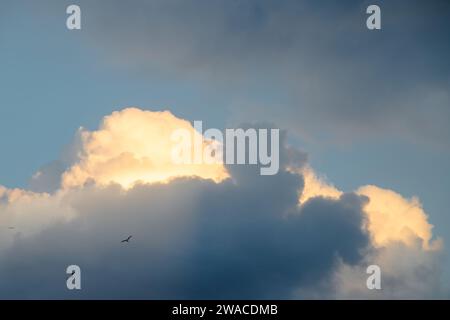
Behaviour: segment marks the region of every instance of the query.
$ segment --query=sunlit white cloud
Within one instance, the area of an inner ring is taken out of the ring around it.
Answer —
[[[436,239],[432,240],[432,230],[433,226],[428,222],[428,216],[424,210],[418,198],[414,197],[410,199],[405,198],[395,191],[381,188],[373,185],[369,185],[358,188],[355,193],[368,197],[369,200],[364,210],[366,212],[368,220],[368,228],[373,238],[374,245],[381,247],[389,244],[389,243],[398,241],[411,246],[420,241],[423,249],[428,250],[434,249],[439,250],[442,246],[442,239]],[[343,193],[334,186],[323,177],[318,176],[309,166],[301,170],[304,178],[305,186],[300,198],[300,204],[311,198],[320,196],[334,199],[338,199]]]
[[[299,297],[309,296],[333,298],[382,298],[386,299],[425,298],[435,298],[445,294],[439,283],[438,275],[441,271],[443,242],[442,238],[434,238],[432,232],[433,225],[429,222],[429,218],[417,197],[408,199],[394,191],[370,185],[358,188],[355,192],[360,195],[367,197],[368,201],[365,205],[363,211],[367,219],[367,229],[370,235],[372,244],[375,249],[366,255],[364,263],[353,266],[344,263],[340,263],[332,280],[334,289],[324,292],[311,289],[305,292],[299,290]],[[299,203],[304,203],[315,197],[323,197],[337,200],[343,193],[308,166],[301,170],[304,178],[305,184]],[[366,267],[372,264],[380,266],[383,276],[383,290],[379,292],[369,292],[365,284],[367,278]]]
[[[160,112],[145,111],[135,108],[128,108],[110,115],[104,118],[98,130],[92,132],[84,129],[80,129],[81,147],[78,152],[79,160],[62,176],[62,184],[63,188],[80,186],[90,181],[105,185],[114,182],[128,188],[137,182],[148,183],[166,181],[174,177],[193,176],[220,181],[229,176],[222,164],[196,164],[182,165],[173,162],[171,153],[174,147],[174,141],[170,138],[175,130],[186,130],[197,138],[201,138],[201,134],[195,131],[190,122],[177,118],[168,111]]]

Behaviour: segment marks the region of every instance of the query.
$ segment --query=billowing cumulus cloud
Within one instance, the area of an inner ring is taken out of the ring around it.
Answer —
[[[129,187],[137,181],[147,183],[166,180],[174,177],[187,176],[194,176],[219,181],[229,176],[222,164],[202,165],[195,164],[183,165],[177,164],[172,161],[172,150],[177,142],[172,140],[172,134],[177,130],[185,130],[192,134],[192,140],[200,138],[201,133],[196,132],[188,121],[177,118],[167,111],[163,112],[151,112],[133,108],[129,108],[120,112],[116,112],[104,119],[98,131],[90,132],[84,129],[80,129],[81,143],[81,150],[79,150],[79,161],[63,174],[62,183],[63,187],[80,186],[91,180],[99,184],[108,184],[112,182],[118,183],[124,187]]]
[[[370,223],[369,228],[374,237],[374,244],[378,246],[382,246],[395,241],[401,242],[407,245],[412,245],[418,241],[420,246],[426,250],[438,249],[441,245],[441,240],[436,240],[432,241],[432,225],[428,222],[428,218],[422,207],[418,198],[406,199],[396,192],[370,185],[359,188],[356,193],[369,197],[370,201],[365,209],[368,215]]]
[[[428,250],[438,250],[442,245],[442,239],[432,240],[432,230],[433,226],[428,222],[428,216],[424,211],[418,198],[406,199],[394,191],[385,189],[372,185],[368,185],[359,188],[356,193],[367,197],[369,200],[363,211],[367,214],[368,224],[368,229],[373,238],[374,246],[381,247],[393,242],[401,242],[406,245],[412,245],[418,242],[423,249]],[[339,190],[331,184],[324,178],[317,175],[310,167],[306,166],[300,171],[304,177],[305,185],[300,198],[300,203],[303,203],[309,199],[320,196],[326,198],[337,199],[342,195],[342,191]]]
[[[0,260],[0,298],[263,298],[328,297],[426,297],[439,292],[439,246],[434,242],[427,216],[416,199],[408,200],[391,191],[369,186],[352,193],[344,193],[319,178],[306,163],[304,155],[289,148],[283,135],[280,173],[272,176],[260,176],[257,166],[243,165],[196,167],[180,171],[165,154],[170,145],[171,130],[180,126],[191,129],[190,123],[167,112],[144,112],[135,108],[114,113],[104,119],[97,131],[82,131],[74,160],[60,175],[62,185],[51,193],[0,188],[0,226],[15,226],[1,231]],[[365,268],[373,263],[381,265],[383,272],[383,292],[367,291]],[[65,288],[65,267],[77,263],[82,269],[82,290],[74,292]],[[46,182],[45,173],[53,175],[59,170],[43,170],[34,180]],[[121,244],[120,240],[132,234],[131,243]],[[403,259],[394,259],[400,253]]]
[[[368,201],[364,207],[364,211],[373,249],[365,256],[363,265],[350,266],[341,262],[333,278],[328,284],[328,290],[319,291],[315,290],[307,291],[306,296],[311,295],[318,297],[337,298],[392,298],[396,299],[413,298],[436,298],[446,294],[439,282],[439,276],[442,271],[441,267],[442,259],[441,250],[444,242],[440,238],[434,239],[432,233],[432,226],[418,198],[406,199],[396,192],[371,185],[358,188],[357,194],[367,197]],[[338,199],[343,193],[323,178],[317,175],[311,168],[306,166],[301,170],[305,180],[305,185],[300,199],[301,203],[315,197],[320,196],[330,199]],[[380,266],[383,273],[383,292],[368,292],[365,282],[367,278],[366,266],[373,264]],[[299,290],[299,296],[303,298],[306,294]]]
[[[392,242],[401,242],[406,245],[412,245],[418,241],[423,249],[428,250],[439,249],[442,245],[441,239],[432,240],[432,230],[433,226],[428,222],[428,216],[424,211],[418,198],[406,199],[394,191],[385,189],[372,185],[368,185],[359,188],[356,193],[367,197],[369,201],[364,209],[368,220],[368,229],[373,238],[373,242],[375,246],[380,247],[388,244]],[[324,178],[317,175],[310,167],[307,166],[300,171],[304,177],[305,185],[300,198],[300,204],[312,198],[320,196],[326,198],[337,199],[342,195],[342,191],[339,190],[331,184]]]

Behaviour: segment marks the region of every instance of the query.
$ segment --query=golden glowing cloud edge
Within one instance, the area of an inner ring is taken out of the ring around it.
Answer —
[[[432,230],[433,226],[428,221],[428,216],[423,209],[422,205],[417,197],[406,199],[394,191],[388,189],[384,189],[373,185],[367,185],[357,189],[355,193],[365,196],[369,199],[368,203],[364,206],[364,211],[367,215],[368,222],[367,226],[371,236],[373,244],[378,247],[382,247],[386,246],[390,243],[397,241],[409,246],[416,246],[418,239],[421,243],[420,246],[425,250],[441,250],[443,245],[442,239],[438,239],[432,240]],[[305,168],[296,171],[303,175],[305,184],[304,189],[299,200],[301,204],[314,197],[320,196],[334,199],[338,199],[343,193],[330,183],[323,177],[317,175],[311,167],[307,166]]]

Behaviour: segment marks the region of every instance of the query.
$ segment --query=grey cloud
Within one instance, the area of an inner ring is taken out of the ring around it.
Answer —
[[[420,250],[420,243],[413,247],[397,242],[386,247],[373,250],[365,256],[364,261],[357,266],[350,267],[339,267],[335,279],[345,279],[341,282],[332,284],[326,282],[322,288],[317,286],[309,291],[303,291],[300,296],[306,297],[313,295],[317,297],[329,299],[401,299],[445,299],[449,297],[448,288],[442,279],[443,267],[443,256],[441,252]],[[366,268],[375,262],[381,268],[381,282],[382,290],[368,290],[364,283],[367,278]]]
[[[78,2],[83,11],[83,33],[79,36],[87,43],[93,57],[120,70],[129,70],[145,77],[160,77],[197,84],[204,91],[218,92],[232,99],[232,105],[224,107],[231,116],[253,120],[260,113],[285,127],[318,140],[341,140],[350,141],[366,137],[396,138],[448,148],[449,127],[446,120],[450,118],[450,65],[447,57],[450,51],[449,36],[450,4],[443,0],[428,2],[417,0],[377,1],[382,9],[382,31],[368,31],[365,24],[368,1],[337,2],[332,1],[260,0],[243,1],[155,0],[151,1],[135,0],[131,3],[118,0],[104,1],[82,1]],[[70,2],[48,0],[34,4],[36,15],[58,16]],[[256,112],[251,105],[258,105]]]
[[[389,135],[418,142],[448,146],[449,128],[445,120],[450,118],[450,66],[447,57],[450,51],[449,39],[450,4],[445,1],[379,1],[382,11],[382,31],[368,31],[365,26],[367,1],[337,3],[333,1],[272,1],[266,0],[244,1],[176,1],[135,1],[131,4],[120,1],[97,2],[81,1],[88,41],[101,56],[121,67],[125,66],[135,71],[166,75],[201,84],[203,88],[220,88],[222,92],[231,94],[236,102],[230,113],[252,119],[255,115],[245,101],[260,102],[251,92],[259,92],[263,95],[274,95],[277,102],[267,107],[264,115],[294,130],[299,128],[316,138],[353,140],[359,137]],[[64,5],[49,1],[48,7],[54,9]]]
[[[303,184],[301,176],[284,171],[274,176],[260,176],[250,167],[250,173],[237,172],[233,179],[217,184],[210,181],[191,179],[179,179],[168,184],[140,185],[126,192],[114,185],[104,188],[91,186],[69,192],[64,201],[79,214],[69,222],[56,224],[31,237],[16,236],[13,246],[1,253],[0,274],[0,297],[5,298],[268,298],[292,298],[297,287],[314,284],[333,275],[338,258],[353,266],[361,261],[370,247],[369,236],[363,227],[364,223],[362,208],[367,199],[353,194],[344,195],[338,200],[315,198],[298,208],[298,193]],[[78,264],[82,269],[82,290],[77,293],[65,289],[65,268],[71,264]],[[121,244],[119,240],[133,234],[130,244]]]

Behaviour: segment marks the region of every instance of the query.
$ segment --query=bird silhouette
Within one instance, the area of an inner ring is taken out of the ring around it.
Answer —
[[[132,237],[131,234],[129,237],[121,241],[121,243],[123,243],[127,242],[128,243]]]

